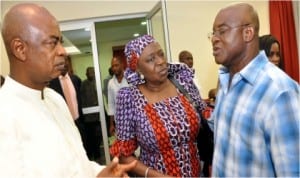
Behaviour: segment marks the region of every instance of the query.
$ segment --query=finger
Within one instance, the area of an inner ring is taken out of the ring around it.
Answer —
[[[124,165],[125,164],[120,165],[120,170],[123,170],[121,171],[126,172],[132,170],[137,164],[137,160],[132,161],[131,163]]]
[[[107,168],[111,170],[115,169],[118,165],[119,161],[118,157],[114,157],[111,163],[107,165]]]
[[[129,177],[127,173],[124,173],[122,177],[125,178],[129,178]]]

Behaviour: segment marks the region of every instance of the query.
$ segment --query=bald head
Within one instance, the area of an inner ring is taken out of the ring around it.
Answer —
[[[6,13],[6,14],[3,20],[2,30],[1,31],[5,46],[9,57],[12,53],[10,45],[11,41],[16,38],[19,38],[26,41],[30,40],[34,40],[35,35],[36,31],[36,28],[41,28],[41,24],[46,21],[51,21],[57,23],[54,17],[45,8],[35,4],[19,4],[14,6]]]
[[[64,69],[64,58],[66,54],[64,47],[62,45],[62,36],[57,21],[45,8],[35,4],[19,4],[12,7],[6,14],[3,20],[2,33],[3,38],[10,64],[10,76],[15,80],[30,88],[41,90],[45,87],[50,80],[59,76]]]
[[[246,66],[259,52],[259,21],[257,13],[254,9],[250,4],[242,3],[232,4],[220,10],[217,15],[214,21],[213,28],[214,33],[211,39],[212,44],[214,49],[213,54],[215,58],[216,63],[227,67],[229,70],[232,76],[237,72],[238,72]]]
[[[242,24],[250,24],[254,27],[256,35],[258,36],[259,30],[259,20],[258,15],[256,11],[250,4],[244,3],[240,3],[236,4],[232,4],[220,10],[217,16],[224,16],[225,14],[228,23],[237,24],[237,23]]]
[[[188,67],[192,68],[193,66],[193,57],[192,53],[186,50],[184,50],[180,52],[179,55],[179,62],[184,63],[188,65]]]

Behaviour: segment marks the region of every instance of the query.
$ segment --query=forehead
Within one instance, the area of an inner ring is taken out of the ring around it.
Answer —
[[[228,9],[224,9],[220,10],[216,17],[214,21],[213,27],[215,28],[220,27],[225,25],[230,26],[241,23],[240,15],[241,17],[241,15],[238,10],[236,10],[232,8],[226,8]]]
[[[189,53],[184,53],[180,56],[184,58],[186,57],[190,57],[193,56]]]
[[[121,64],[121,61],[119,59],[115,58],[113,58],[111,62],[111,64]]]
[[[277,42],[274,42],[271,46],[271,50],[278,50],[279,52],[279,46]]]
[[[149,55],[158,51],[161,50],[161,47],[159,43],[158,42],[154,42],[145,47],[141,55]]]
[[[42,16],[37,16],[33,19],[31,21],[28,25],[30,32],[33,38],[37,38],[37,37],[39,33],[40,35],[38,38],[53,38],[51,37],[60,38],[61,36],[61,34],[58,23],[57,22],[52,16],[44,16],[40,15]]]

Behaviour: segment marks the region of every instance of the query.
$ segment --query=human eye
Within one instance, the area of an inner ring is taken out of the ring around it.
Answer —
[[[149,62],[147,63],[152,62],[155,60],[155,55],[150,55],[146,58],[146,62]]]
[[[158,56],[160,57],[164,57],[165,55],[163,51],[162,50],[158,52]]]
[[[222,28],[218,30],[218,34],[220,35],[223,35],[227,30],[227,29]]]
[[[59,39],[53,38],[51,39],[50,39],[44,42],[44,44],[51,48],[55,48],[57,45],[59,41]]]

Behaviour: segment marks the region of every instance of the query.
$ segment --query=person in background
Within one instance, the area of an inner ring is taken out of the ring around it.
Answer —
[[[5,79],[1,74],[0,76],[0,87],[4,84],[5,80]]]
[[[204,137],[208,135],[204,134],[203,130],[200,130],[199,133],[197,140],[197,146],[199,150],[199,153],[201,161],[201,176],[209,177],[211,172],[211,168],[212,158],[213,149],[211,145],[207,144],[208,139],[204,139]],[[189,68],[191,68],[194,74],[195,74],[195,70],[193,67],[193,57],[192,53],[186,50],[184,50],[180,52],[178,56],[179,60],[179,62],[186,64]],[[199,91],[200,93],[200,87],[198,79],[194,76],[193,80]],[[206,111],[210,110],[211,112],[211,107],[207,105],[205,108],[202,112],[202,117],[205,117]]]
[[[105,111],[106,127],[109,128],[110,128],[110,118],[108,114],[108,84],[109,80],[113,77],[113,72],[111,66],[108,70],[109,74],[103,81],[103,87],[102,91],[104,96],[104,105]],[[109,133],[109,129],[107,129],[107,134],[110,135]]]
[[[110,122],[109,133],[111,136],[114,135],[115,129],[115,120],[114,118],[116,110],[116,100],[118,93],[118,92],[121,88],[129,86],[125,78],[124,77],[124,68],[123,63],[120,57],[113,57],[111,61],[111,68],[114,75],[113,76],[111,80],[109,80],[108,85],[108,114],[110,118]]]
[[[74,74],[72,69],[71,56],[66,54],[65,59],[65,66],[63,70],[62,71],[60,76],[50,81],[49,85],[47,86],[53,89],[61,95],[65,100],[66,101],[73,118],[81,136],[85,150],[87,150],[87,143],[85,130],[84,123],[84,117],[82,112],[81,99],[80,94],[81,80],[78,76]]]
[[[113,78],[113,74],[114,75],[111,66],[108,70],[109,74],[103,81],[103,87],[102,91],[105,97],[105,102],[107,106],[108,98],[108,86],[109,80]]]
[[[84,123],[86,132],[87,144],[87,154],[90,160],[94,160],[98,162],[100,162],[100,145],[102,141],[102,133],[99,116],[99,113],[91,113],[89,114],[84,114]],[[95,106],[98,106],[98,98],[96,88],[95,74],[94,67],[87,67],[86,70],[86,77],[87,77],[82,83],[80,91],[81,99],[83,108]]]
[[[193,55],[191,54],[192,53],[186,50],[184,50],[180,52],[179,55],[179,62],[187,64],[189,68],[193,68]]]
[[[84,150],[80,136],[68,107],[62,96],[47,86],[50,81],[59,76],[64,69],[66,52],[62,44],[62,35],[59,28],[59,24],[47,9],[38,5],[29,3],[17,4],[10,8],[2,20],[2,37],[6,50],[9,59],[10,71],[3,86],[0,90],[0,111],[1,115],[0,120],[0,177],[72,177],[76,178],[91,177],[122,177],[127,176],[126,172],[135,167],[136,161],[126,165],[118,164],[118,157],[114,158],[111,164],[106,167],[98,165],[94,162],[89,161]]]
[[[192,53],[186,50],[184,50],[180,52],[178,56],[179,60],[179,62],[189,65],[187,66],[192,69],[194,74],[194,82],[196,85],[199,91],[201,91],[201,88],[199,84],[199,80],[196,78],[195,73],[195,69],[193,67],[193,57]]]
[[[214,121],[215,146],[213,160],[212,177],[299,177],[299,139],[299,130],[300,116],[299,85],[281,70],[270,62],[265,52],[259,50],[259,21],[257,12],[250,4],[244,3],[237,4],[232,4],[220,10],[216,16],[213,25],[213,31],[210,36],[213,50],[213,54],[216,63],[222,65],[219,71],[219,87],[214,111],[210,120]]]
[[[270,35],[264,35],[259,37],[259,48],[260,50],[264,50],[270,61],[277,66],[280,67],[281,56],[280,53],[280,46],[279,42],[274,36]]]
[[[117,99],[116,112],[115,116],[117,139],[110,148],[110,152],[114,156],[119,154],[121,162],[128,163],[134,160],[138,160],[138,165],[131,171],[138,176],[153,177],[173,176],[180,177],[200,177],[200,160],[196,143],[196,139],[200,126],[200,116],[191,103],[179,90],[173,82],[174,78],[187,92],[191,97],[195,103],[199,105],[199,113],[203,110],[205,105],[193,80],[193,72],[187,65],[179,64],[169,64],[159,43],[150,35],[144,35],[127,43],[125,47],[125,53],[127,60],[127,68],[125,72],[125,76],[130,86],[120,89]],[[140,146],[140,153],[139,157],[134,156],[134,151]]]

